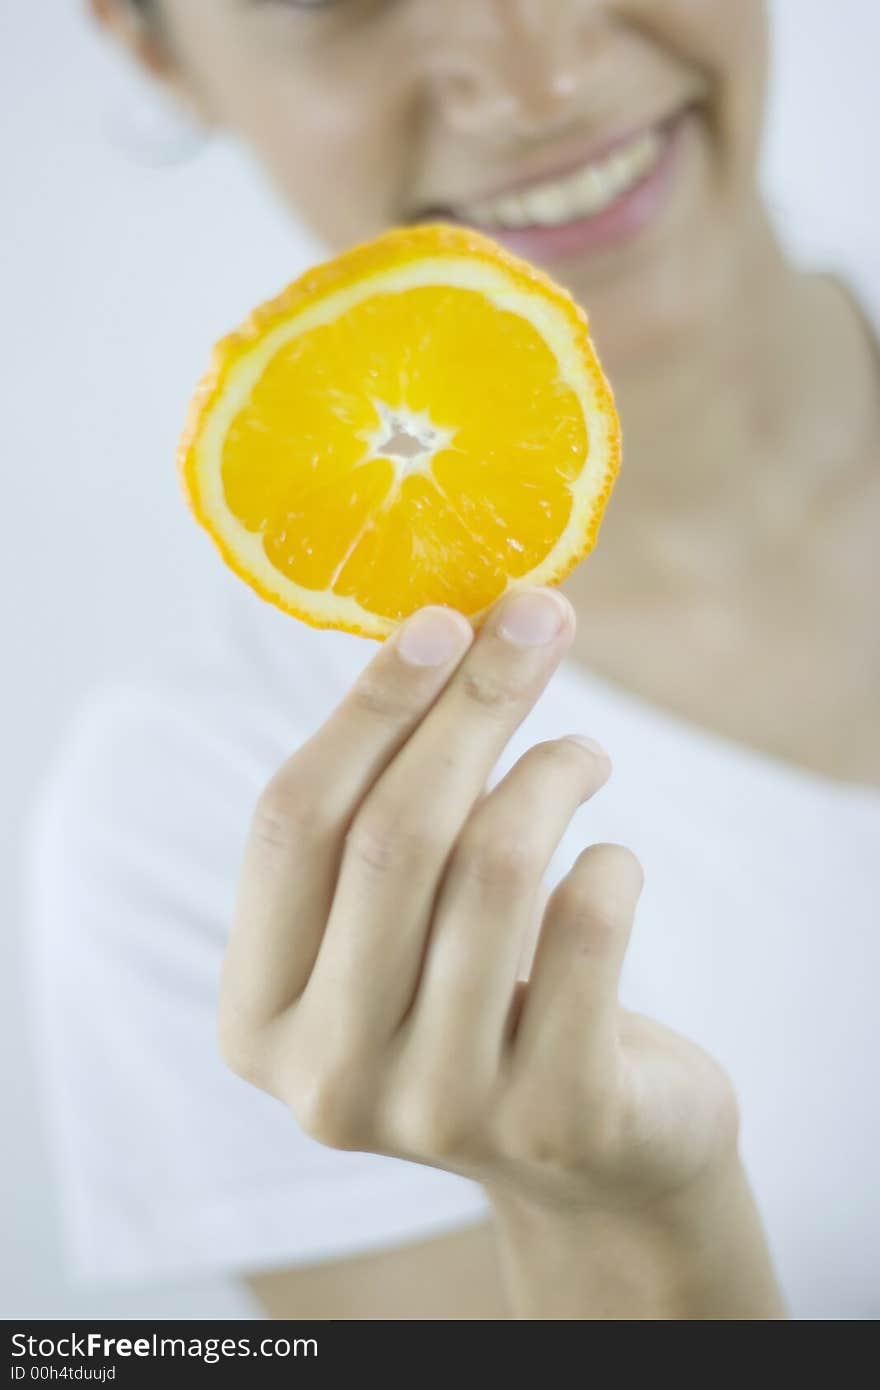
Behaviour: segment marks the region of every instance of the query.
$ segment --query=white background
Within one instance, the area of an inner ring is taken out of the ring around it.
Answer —
[[[76,702],[87,690],[149,647],[169,625],[196,620],[220,581],[213,553],[201,541],[180,503],[173,466],[175,443],[191,387],[204,366],[210,344],[255,302],[282,287],[314,254],[240,155],[216,141],[182,165],[156,169],[133,158],[150,111],[143,89],[84,21],[84,0],[3,0],[0,4],[0,440],[3,472],[2,629],[5,639],[0,727],[4,734],[0,810],[0,1084],[2,1088],[0,1317],[234,1316],[251,1307],[233,1285],[221,1280],[122,1291],[70,1287],[63,1265],[59,1219],[31,1061],[18,868],[21,820]],[[776,0],[777,58],[765,172],[773,206],[788,239],[820,259],[844,248],[866,262],[878,241],[876,53],[880,52],[880,6],[869,0]]]

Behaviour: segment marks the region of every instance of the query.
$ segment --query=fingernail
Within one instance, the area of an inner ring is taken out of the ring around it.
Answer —
[[[419,667],[439,667],[465,651],[470,639],[465,622],[452,610],[439,607],[429,607],[420,610],[404,623],[397,639],[397,650],[401,658],[408,664]]]
[[[567,740],[575,743],[585,749],[598,759],[610,763],[610,757],[606,749],[596,740],[587,736],[576,734],[571,734],[566,736]]]
[[[568,601],[554,590],[533,590],[513,595],[504,605],[497,631],[502,638],[517,645],[531,647],[546,645],[553,641],[563,628],[567,614]]]

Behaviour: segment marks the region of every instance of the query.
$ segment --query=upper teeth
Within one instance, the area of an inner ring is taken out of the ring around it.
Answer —
[[[624,146],[620,146],[604,159],[591,164],[571,175],[509,196],[470,205],[463,209],[465,219],[487,227],[519,228],[531,225],[551,226],[564,224],[599,213],[616,201],[622,194],[642,179],[658,160],[663,144],[661,137],[656,130],[650,130]]]

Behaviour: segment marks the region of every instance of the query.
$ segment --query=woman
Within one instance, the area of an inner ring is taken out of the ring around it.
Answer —
[[[764,5],[678,0],[311,0],[92,0],[119,40],[201,118],[247,140],[303,220],[333,249],[410,219],[439,216],[474,223],[548,268],[585,304],[622,413],[627,460],[599,550],[563,587],[508,596],[476,638],[461,616],[435,608],[416,615],[377,654],[356,640],[312,633],[236,594],[228,632],[164,678],[108,692],[77,727],[43,809],[35,856],[45,1009],[62,1117],[73,1240],[88,1272],[129,1274],[211,1267],[244,1269],[270,1314],[320,1317],[745,1318],[875,1316],[880,1215],[871,1174],[879,1135],[868,1064],[876,1045],[876,849],[880,818],[880,656],[876,628],[880,415],[876,345],[863,305],[842,278],[802,274],[781,252],[756,188],[766,44]],[[642,881],[638,859],[602,836],[634,846],[649,880],[618,1005],[618,983]],[[220,1048],[242,1082],[221,1073],[209,1036],[223,954]]]

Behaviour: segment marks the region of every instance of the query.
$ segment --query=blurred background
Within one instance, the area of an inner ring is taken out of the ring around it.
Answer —
[[[188,399],[214,339],[321,253],[293,225],[240,153],[217,139],[204,141],[170,123],[144,85],[111,53],[85,18],[83,0],[4,0],[0,10],[1,175],[0,270],[3,485],[2,617],[5,649],[2,720],[4,743],[0,833],[0,1065],[3,1143],[0,1147],[0,1316],[7,1318],[226,1317],[251,1315],[254,1307],[233,1284],[214,1280],[124,1290],[74,1287],[65,1270],[50,1151],[36,1089],[24,967],[19,859],[26,810],[73,711],[89,689],[123,668],[173,627],[198,621],[227,575],[193,528],[178,494],[173,453]],[[784,238],[819,266],[841,245],[877,251],[876,130],[876,56],[880,49],[880,7],[872,0],[774,0],[775,66],[764,176]]]

